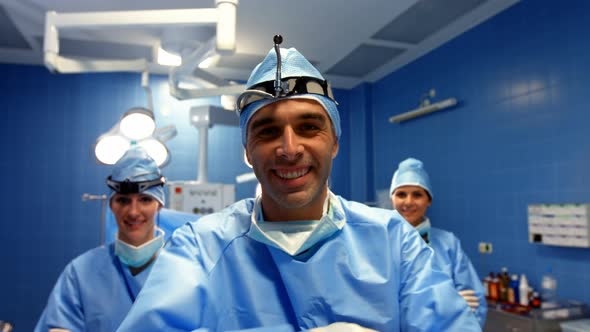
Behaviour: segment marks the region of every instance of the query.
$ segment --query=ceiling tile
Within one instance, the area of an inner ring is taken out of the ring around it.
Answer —
[[[371,37],[374,39],[415,44],[419,43],[431,35],[460,17],[471,11],[487,0],[455,0],[451,1],[431,0],[423,0],[417,2],[406,11],[397,17]]]
[[[0,48],[28,49],[31,49],[30,45],[27,42],[19,30],[13,23],[11,19],[5,10],[4,7],[0,6]]]
[[[396,57],[404,52],[406,50],[396,48],[364,44],[362,44],[354,50],[325,73],[331,75],[362,77],[368,74],[380,66]]]

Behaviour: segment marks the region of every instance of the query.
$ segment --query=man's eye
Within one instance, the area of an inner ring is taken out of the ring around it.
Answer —
[[[313,124],[304,124],[303,126],[302,124],[302,129],[306,131],[312,131],[319,130],[319,127]]]
[[[278,134],[278,129],[273,127],[269,127],[267,128],[263,128],[258,131],[256,135],[256,136],[263,137],[272,137]]]

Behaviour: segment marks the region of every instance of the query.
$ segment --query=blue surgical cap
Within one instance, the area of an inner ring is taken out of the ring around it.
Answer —
[[[240,126],[242,133],[242,143],[246,145],[247,127],[249,121],[255,112],[264,107],[278,101],[288,99],[307,99],[314,100],[321,104],[328,114],[332,122],[337,139],[341,134],[341,130],[339,113],[335,102],[329,98],[321,95],[313,94],[298,94],[287,97],[278,99],[267,99],[254,102],[243,109],[240,115]],[[319,72],[305,57],[294,48],[285,49],[280,47],[281,57],[281,74],[282,78],[297,77],[304,76],[317,78],[324,81],[323,77]],[[272,48],[262,62],[257,65],[251,74],[246,84],[247,88],[251,87],[262,82],[275,80],[277,63],[276,51]]]
[[[138,182],[155,180],[161,177],[161,172],[156,163],[143,148],[137,146],[130,149],[117,161],[112,170],[111,179],[115,181],[122,182],[127,180],[131,182]],[[142,193],[153,197],[163,205],[165,205],[165,197],[164,190],[162,185],[156,185],[145,190]],[[115,193],[115,192],[111,190],[109,201]]]
[[[402,186],[418,186],[427,191],[431,198],[433,197],[428,173],[425,170],[421,161],[413,158],[408,158],[400,163],[393,176],[390,189],[390,195],[392,195],[396,189]]]

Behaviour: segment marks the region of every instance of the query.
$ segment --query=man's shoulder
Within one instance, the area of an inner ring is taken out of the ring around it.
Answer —
[[[250,216],[253,206],[253,199],[244,199],[232,204],[225,208],[217,212],[203,216],[195,221],[189,222],[177,229],[171,238],[187,237],[206,238],[213,236],[217,239],[224,239],[230,241],[234,238],[243,234],[248,231],[250,222]]]
[[[250,198],[247,198],[234,203],[217,212],[202,216],[202,217],[195,221],[188,223],[194,225],[199,225],[199,227],[214,228],[235,226],[234,222],[238,221],[249,220],[254,204],[254,199]]]
[[[397,211],[375,207],[371,207],[365,204],[359,202],[347,200],[342,197],[338,196],[342,204],[344,210],[347,215],[347,223],[375,223],[384,225],[401,223],[399,222],[404,221]]]

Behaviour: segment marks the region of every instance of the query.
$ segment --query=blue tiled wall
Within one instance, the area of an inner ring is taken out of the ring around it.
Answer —
[[[32,331],[58,275],[72,258],[99,244],[100,202],[81,202],[82,193],[102,194],[107,192],[104,180],[111,168],[95,163],[91,147],[98,136],[110,129],[130,106],[147,106],[145,91],[140,86],[140,74],[111,74],[53,75],[41,66],[0,65],[0,106],[2,118],[0,125],[1,150],[0,172],[3,176],[0,204],[3,215],[0,224],[0,319],[13,320],[17,331]],[[175,124],[179,135],[167,143],[172,155],[172,162],[162,170],[169,180],[193,180],[197,178],[198,146],[198,131],[189,124],[189,107],[198,103],[217,103],[219,100],[179,101],[169,95],[166,77],[151,77],[151,86],[153,92],[157,127]],[[209,129],[208,182],[235,183],[235,176],[250,171],[242,161],[242,147],[238,128],[219,125]],[[254,188],[246,184],[236,186],[237,198],[254,195]]]
[[[563,298],[580,300],[590,304],[590,249],[560,248],[528,243],[527,205],[533,203],[549,203],[590,202],[590,117],[588,93],[590,84],[590,25],[582,13],[590,11],[590,2],[578,0],[565,2],[524,0],[506,11],[374,84],[369,98],[374,116],[372,125],[374,178],[369,178],[376,190],[388,188],[392,174],[401,160],[411,156],[423,160],[433,182],[434,200],[429,214],[434,225],[456,232],[481,276],[505,266],[513,273],[525,273],[534,286],[539,287],[541,275],[550,266],[558,279],[558,293]],[[437,91],[436,101],[455,96],[462,103],[457,107],[398,124],[388,123],[389,117],[415,108],[422,94],[433,88]],[[490,255],[480,255],[476,249],[479,241],[492,242],[494,252]]]

